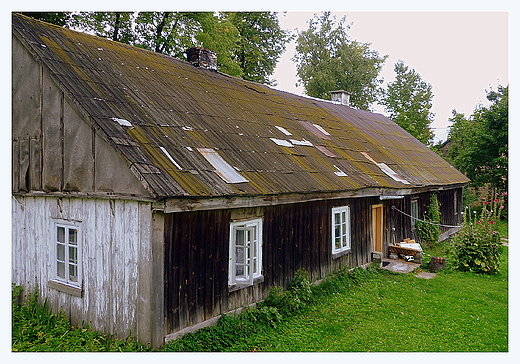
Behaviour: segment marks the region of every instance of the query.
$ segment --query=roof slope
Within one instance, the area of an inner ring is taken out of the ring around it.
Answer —
[[[131,169],[156,197],[253,195],[357,190],[369,187],[408,188],[423,186],[440,186],[465,183],[469,180],[436,154],[384,116],[325,101],[303,97],[232,77],[215,71],[199,69],[187,62],[134,47],[37,21],[20,15],[13,15],[13,31],[55,76],[64,90],[70,94],[107,135],[126,160]]]

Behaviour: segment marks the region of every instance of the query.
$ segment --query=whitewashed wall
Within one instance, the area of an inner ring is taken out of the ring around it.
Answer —
[[[31,290],[38,286],[42,296],[47,297],[53,310],[66,312],[73,325],[89,324],[94,329],[121,337],[141,335],[140,341],[150,341],[150,327],[154,320],[149,316],[153,309],[151,285],[153,256],[151,240],[152,234],[152,211],[150,203],[122,200],[109,200],[73,198],[35,197],[12,197],[12,282]],[[52,278],[55,243],[54,218],[79,221],[82,249],[83,289],[83,297],[77,297],[48,287],[47,283]]]

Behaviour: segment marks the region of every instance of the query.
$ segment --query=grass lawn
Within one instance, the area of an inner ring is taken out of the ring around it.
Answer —
[[[302,314],[288,319],[272,330],[254,335],[229,349],[230,351],[307,352],[508,352],[508,294],[507,271],[507,247],[501,264],[501,273],[495,277],[465,272],[443,271],[431,280],[417,278],[412,274],[379,274],[357,286],[350,288],[347,293],[339,294],[324,300],[322,304],[313,306]]]
[[[312,289],[314,303],[303,307],[300,313],[276,319],[274,307],[259,308],[261,315],[237,316],[224,316],[216,326],[205,328],[166,345],[158,351],[297,352],[508,352],[508,248],[504,247],[499,274],[495,276],[455,271],[447,268],[431,279],[416,278],[414,273],[404,274],[394,273],[376,268],[360,269],[336,275]],[[51,315],[47,307],[34,299],[22,306],[13,303],[13,328],[12,351],[152,351],[132,339],[118,340],[85,328],[72,328],[63,315]],[[443,243],[425,252],[430,255],[448,256],[449,243]]]

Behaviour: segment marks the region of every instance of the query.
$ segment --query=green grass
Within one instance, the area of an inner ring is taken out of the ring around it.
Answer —
[[[52,314],[46,302],[40,302],[36,292],[29,294],[26,302],[21,305],[16,302],[21,291],[15,287],[12,308],[12,352],[125,352],[148,351],[147,347],[130,338],[123,340],[116,340],[110,335],[104,335],[88,328],[73,328],[65,316],[61,314]]]
[[[429,280],[417,278],[412,274],[403,275],[393,274],[378,274],[358,285],[350,288],[348,292],[335,295],[312,307],[302,314],[288,319],[272,330],[254,335],[227,350],[232,351],[305,352],[508,352],[508,301],[507,278],[507,248],[502,259],[502,272],[495,276],[480,275],[471,273],[448,271],[440,273],[434,278]]]
[[[165,345],[158,351],[298,352],[508,352],[508,249],[504,248],[501,260],[501,271],[497,276],[455,271],[449,268],[428,280],[415,277],[414,273],[403,275],[372,267],[366,270],[358,268],[350,272],[343,271],[331,277],[312,289],[309,297],[309,287],[302,278],[289,293],[278,291],[270,300],[274,306],[261,305],[238,316],[226,315],[214,326],[206,328]],[[51,315],[46,306],[38,302],[35,295],[30,295],[28,302],[21,306],[14,303],[12,351],[151,351],[132,339],[118,340],[86,328],[72,328],[63,315]],[[431,255],[448,256],[450,249],[448,241],[426,251]]]

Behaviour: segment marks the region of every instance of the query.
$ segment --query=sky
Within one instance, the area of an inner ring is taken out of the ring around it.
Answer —
[[[384,78],[383,87],[395,80],[394,65],[399,60],[403,60],[405,64],[420,74],[422,79],[432,85],[434,121],[431,126],[441,138],[445,138],[445,133],[453,108],[469,117],[478,105],[489,106],[485,91],[497,90],[498,85],[506,86],[509,82],[509,13],[505,11],[352,11],[346,12],[332,11],[338,20],[346,15],[346,24],[352,24],[347,32],[352,40],[371,44],[370,49],[378,52],[380,56],[389,55],[380,74]],[[299,94],[304,94],[303,87],[296,87],[296,68],[291,59],[294,55],[294,40],[281,58],[273,76],[278,82],[277,88]],[[308,21],[316,14],[321,15],[321,11],[291,11],[279,14],[281,28],[302,31],[308,29]],[[374,111],[386,114],[384,108],[374,104]]]

